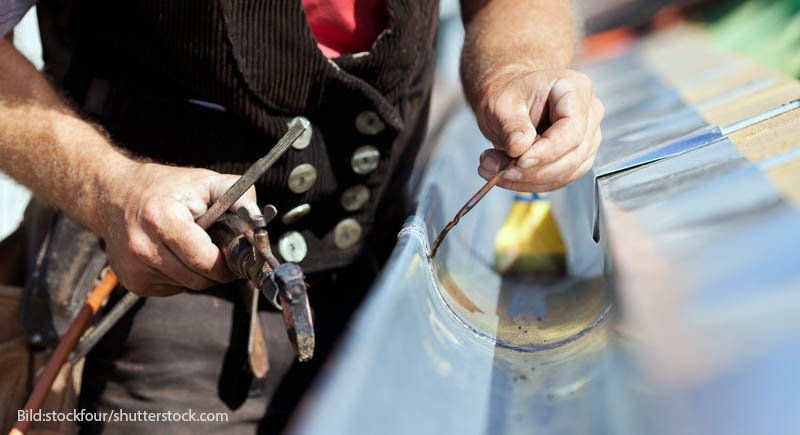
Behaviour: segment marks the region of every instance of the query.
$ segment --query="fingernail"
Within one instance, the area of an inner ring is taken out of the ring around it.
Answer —
[[[493,154],[495,153],[490,153],[485,151],[481,156],[480,161],[480,166],[484,169],[493,173],[496,173],[500,168],[501,163],[498,158]]]
[[[524,177],[523,176],[522,172],[518,169],[512,167],[507,170],[504,175],[504,179],[515,181],[520,180]]]
[[[535,158],[526,158],[520,162],[518,166],[523,169],[527,169],[536,165],[539,163],[539,160]]]

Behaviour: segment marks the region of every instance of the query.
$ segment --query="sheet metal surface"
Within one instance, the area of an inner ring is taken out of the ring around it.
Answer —
[[[637,433],[740,434],[755,433],[794,434],[800,422],[800,381],[794,368],[800,361],[800,322],[796,313],[800,308],[800,214],[765,177],[763,166],[748,162],[727,139],[679,156],[612,177],[600,183],[616,278],[615,295],[621,315],[617,326],[628,345],[623,357],[631,359],[636,371],[622,379],[620,371],[611,371],[630,418],[621,423],[620,433]]]
[[[566,244],[570,279],[507,279],[492,270],[492,240],[505,217],[513,194],[495,189],[451,232],[433,264],[426,256],[430,242],[468,197],[484,183],[474,173],[480,152],[488,146],[465,107],[449,120],[417,196],[419,203],[400,234],[394,254],[354,322],[337,355],[295,419],[293,433],[625,434],[793,434],[800,425],[800,377],[795,374],[800,354],[800,214],[764,175],[765,170],[798,161],[800,147],[755,164],[743,156],[726,136],[731,129],[707,124],[699,109],[722,107],[761,91],[773,83],[749,81],[691,106],[635,53],[586,68],[610,111],[603,128],[609,132],[593,173],[550,196]],[[684,74],[683,83],[691,85],[732,73],[721,66],[701,76]],[[592,243],[593,201],[602,204],[600,245]],[[693,57],[717,56],[710,62],[725,66],[724,57],[705,47]],[[595,174],[607,174],[595,183]]]
[[[554,279],[507,279],[492,272],[492,240],[504,219],[513,193],[499,190],[493,192],[456,227],[444,243],[435,264],[429,262],[425,253],[439,228],[443,227],[471,189],[482,185],[472,166],[487,145],[480,137],[472,115],[465,108],[453,118],[444,136],[448,138],[428,173],[415,213],[408,220],[392,258],[359,314],[336,359],[296,420],[295,433],[466,433],[529,433],[533,426],[538,433],[589,433],[605,418],[601,407],[606,388],[604,374],[611,366],[608,351],[611,299],[602,277]]]

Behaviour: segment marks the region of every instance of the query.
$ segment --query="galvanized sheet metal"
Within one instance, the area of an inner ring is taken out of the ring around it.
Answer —
[[[433,264],[427,260],[428,247],[439,228],[443,227],[471,189],[477,189],[482,184],[471,168],[485,146],[470,112],[463,108],[448,125],[447,145],[442,147],[426,178],[415,213],[408,219],[391,260],[365,303],[322,382],[318,384],[303,412],[295,419],[295,433],[465,433],[528,433],[533,426],[542,433],[582,433],[597,425],[594,420],[569,418],[577,409],[594,414],[605,383],[592,381],[606,369],[610,298],[601,276],[584,280],[573,278],[541,280],[504,278],[492,272],[492,240],[503,221],[512,197],[511,192],[495,190],[452,231]],[[577,305],[572,302],[577,299],[591,302]]]
[[[295,433],[382,433],[707,434],[794,433],[800,424],[800,377],[793,375],[800,360],[800,265],[800,215],[764,175],[766,170],[797,161],[800,147],[755,164],[743,156],[726,136],[741,125],[726,128],[708,125],[697,109],[678,100],[679,93],[641,61],[644,51],[666,44],[662,39],[624,57],[585,68],[598,84],[598,92],[613,103],[603,128],[612,133],[603,144],[595,172],[550,196],[566,244],[571,277],[559,279],[506,278],[493,273],[492,241],[505,216],[512,194],[494,190],[451,232],[434,263],[425,257],[431,240],[482,182],[473,172],[481,150],[489,147],[465,108],[448,121],[417,198],[419,203],[400,234],[395,253],[356,318],[337,355],[295,419]],[[751,97],[774,84],[767,79],[738,86],[699,105],[724,107],[727,103]],[[594,193],[604,209],[598,227],[603,232],[599,246],[591,242]],[[731,73],[720,66],[714,74],[684,79],[686,85]],[[715,53],[704,45],[697,58]],[[624,90],[625,80],[644,88]],[[724,57],[716,52],[715,63],[725,66]]]

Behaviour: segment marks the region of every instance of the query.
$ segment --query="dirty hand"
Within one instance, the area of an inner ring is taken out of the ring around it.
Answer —
[[[558,189],[578,179],[590,169],[602,138],[600,125],[605,109],[593,92],[591,80],[583,73],[570,70],[551,70],[539,71],[526,67],[515,66],[497,72],[487,79],[481,89],[476,115],[480,129],[496,148],[485,151],[480,158],[479,175],[488,180],[513,157],[518,159],[516,164],[512,164],[498,185],[515,191],[545,192]]]
[[[143,296],[169,296],[189,289],[200,290],[221,282],[229,282],[235,279],[227,267],[220,251],[207,234],[195,221],[215,201],[239,178],[234,175],[223,175],[209,170],[173,167],[149,163],[133,163],[127,170],[116,172],[105,187],[104,221],[100,235],[105,241],[110,265],[126,289]],[[253,213],[257,211],[255,188],[251,188],[232,208],[244,206]]]

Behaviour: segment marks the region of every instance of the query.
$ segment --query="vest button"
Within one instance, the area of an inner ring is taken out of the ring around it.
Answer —
[[[380,133],[385,129],[385,125],[378,115],[374,111],[366,110],[368,111],[363,111],[358,114],[355,120],[355,128],[361,133],[365,135],[376,135]]]
[[[355,150],[351,158],[351,167],[356,174],[365,175],[375,170],[379,166],[380,153],[378,149],[370,145],[364,145]]]
[[[306,148],[310,145],[312,137],[313,127],[310,123],[308,127],[292,145],[293,148],[297,150],[302,150]],[[303,120],[309,122],[307,118],[299,116],[292,119],[286,126],[290,126],[299,120]]]
[[[306,257],[307,253],[307,245],[303,236],[298,231],[288,231],[281,236],[278,242],[278,249],[281,256],[285,261],[290,262],[298,263]]]
[[[284,214],[284,215],[281,219],[282,222],[287,225],[291,224],[299,220],[310,212],[311,208],[310,204],[305,203],[293,208]]]
[[[355,245],[361,237],[362,229],[360,224],[354,218],[347,218],[338,223],[334,229],[333,240],[336,246],[341,249],[346,249]]]
[[[314,184],[317,178],[317,171],[312,164],[304,163],[294,168],[289,175],[288,186],[291,191],[295,193],[303,193],[309,190]]]
[[[349,212],[356,211],[364,207],[364,205],[368,202],[370,195],[369,189],[363,184],[357,185],[347,189],[343,192],[340,198],[340,202],[343,209]]]

